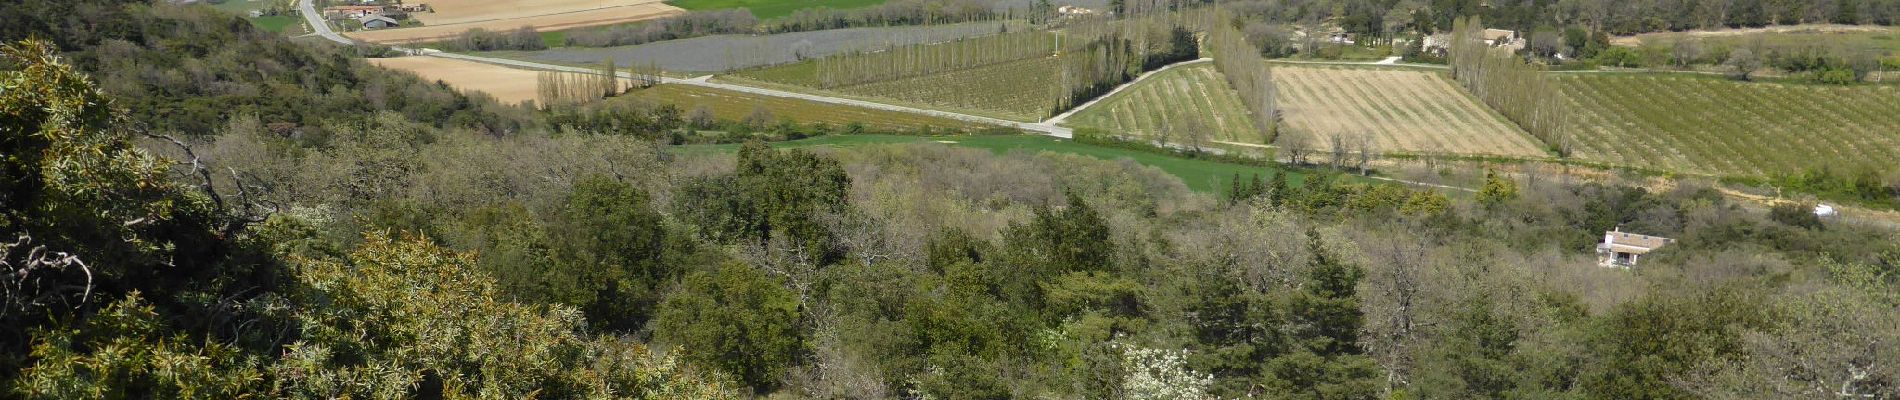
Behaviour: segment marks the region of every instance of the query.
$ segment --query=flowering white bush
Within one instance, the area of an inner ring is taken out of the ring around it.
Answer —
[[[1149,349],[1134,345],[1118,344],[1123,353],[1123,367],[1127,374],[1122,382],[1122,391],[1126,399],[1209,399],[1206,388],[1212,383],[1212,376],[1198,373],[1187,368],[1185,364],[1187,350]]]

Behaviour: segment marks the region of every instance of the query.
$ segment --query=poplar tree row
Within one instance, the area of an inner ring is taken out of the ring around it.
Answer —
[[[1221,71],[1248,109],[1256,129],[1263,133],[1267,143],[1273,143],[1277,136],[1280,117],[1276,99],[1277,90],[1273,80],[1271,68],[1260,55],[1258,48],[1248,42],[1244,33],[1234,26],[1231,16],[1224,10],[1218,9],[1208,14],[1208,46],[1217,69]]]
[[[1002,34],[957,40],[945,43],[899,46],[876,52],[824,58],[816,62],[817,76],[821,85],[827,88],[885,81],[940,73],[1038,57],[1045,57],[1057,54],[1062,39],[1055,34],[1046,32],[1003,33]]]
[[[1454,78],[1482,101],[1547,145],[1560,156],[1568,156],[1570,148],[1569,138],[1563,132],[1567,119],[1559,87],[1536,66],[1506,50],[1495,49],[1483,39],[1484,28],[1476,16],[1457,20],[1454,25],[1452,44],[1448,56]]]
[[[598,72],[590,73],[555,71],[544,71],[539,74],[537,84],[537,99],[543,106],[555,104],[588,102],[617,94],[622,87],[616,74],[617,68],[613,59],[607,59]]]
[[[1064,29],[1065,37],[1085,44],[1074,50],[1065,50],[1060,67],[1060,84],[1053,112],[1067,109],[1112,90],[1115,86],[1133,79],[1145,70],[1174,62],[1188,60],[1198,56],[1198,47],[1180,13],[1169,12],[1119,20],[1095,18],[1073,22]]]

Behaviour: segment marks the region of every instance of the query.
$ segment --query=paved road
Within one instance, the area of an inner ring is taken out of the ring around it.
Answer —
[[[306,23],[308,23],[315,34],[331,41],[346,45],[354,44],[353,41],[334,32],[324,19],[322,14],[316,10],[311,0],[298,0],[297,5]]]
[[[1010,127],[1061,138],[1073,138],[1072,130],[1047,122],[1027,123],[951,112],[894,105],[867,101],[714,82],[709,81],[710,75],[687,79],[663,78],[662,83],[689,85],[713,88],[774,97],[792,98],[811,101],[931,116],[970,122]],[[451,53],[428,49],[417,51],[421,55],[470,61],[529,69],[585,73],[598,73],[599,69],[556,65],[527,61]],[[633,79],[632,74],[624,72],[615,73],[624,78]]]

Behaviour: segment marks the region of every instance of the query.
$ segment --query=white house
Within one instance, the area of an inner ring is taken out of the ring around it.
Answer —
[[[1619,227],[1614,230],[1605,233],[1603,242],[1599,243],[1597,250],[1600,266],[1607,267],[1630,268],[1636,266],[1642,256],[1650,252],[1674,242],[1675,239],[1621,232]]]

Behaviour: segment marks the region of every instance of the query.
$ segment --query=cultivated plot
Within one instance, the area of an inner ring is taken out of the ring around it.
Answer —
[[[1328,149],[1335,134],[1349,139],[1370,134],[1372,151],[1424,154],[1455,154],[1536,157],[1545,155],[1543,147],[1528,135],[1460,89],[1443,73],[1432,71],[1338,67],[1297,67],[1281,66],[1274,69],[1278,104],[1283,116],[1283,134],[1302,135],[1310,148]]]
[[[656,62],[663,70],[687,73],[707,73],[791,63],[814,58],[853,52],[867,52],[898,46],[948,41],[963,38],[992,35],[1005,30],[1014,31],[1022,28],[1020,23],[1002,22],[982,22],[945,25],[840,29],[767,35],[719,35],[657,42],[637,45],[595,48],[566,47],[532,52],[493,52],[488,55],[558,64],[578,64],[597,63],[610,58],[620,65],[645,65]]]
[[[1224,77],[1210,62],[1175,68],[1155,74],[1075,114],[1068,119],[1068,126],[1098,129],[1111,134],[1130,135],[1154,139],[1165,137],[1171,143],[1188,143],[1191,130],[1209,132],[1208,140],[1245,145],[1267,145],[1264,133],[1257,129],[1245,106],[1227,83]]]
[[[434,57],[414,56],[408,57],[366,59],[372,64],[386,68],[411,72],[428,81],[441,81],[465,93],[475,91],[484,92],[505,103],[518,103],[537,99],[538,72],[462,60]]]
[[[1046,57],[1003,63],[924,76],[835,88],[839,92],[859,96],[899,100],[907,103],[922,104],[950,110],[1026,122],[1034,122],[1049,116],[1062,96],[1059,83],[1061,58]]]
[[[767,19],[785,16],[800,10],[820,8],[837,9],[844,9],[873,6],[884,3],[886,0],[673,0],[668,4],[691,10],[709,10],[743,8],[747,10],[759,19]]]
[[[1768,176],[1797,173],[1820,167],[1890,171],[1900,162],[1900,91],[1890,86],[1832,86],[1737,82],[1717,77],[1683,74],[1567,74],[1558,78],[1574,113],[1569,121],[1568,135],[1579,158],[1620,164],[1689,172],[1729,175]]]
[[[776,118],[781,117],[804,123],[824,123],[841,126],[855,122],[862,123],[873,131],[918,131],[927,128],[934,131],[958,130],[971,131],[988,128],[992,126],[923,115],[816,102],[798,99],[768,96],[705,87],[674,84],[665,84],[628,93],[626,97],[677,105],[683,111],[690,112],[703,106],[717,119],[734,121],[743,120],[762,110]]]
[[[544,31],[614,24],[652,19],[684,13],[682,9],[668,5],[658,0],[432,0],[427,2],[433,12],[410,13],[412,17],[425,25],[420,27],[387,29],[346,33],[350,38],[384,44],[433,41],[453,37],[471,29],[480,28],[492,31],[502,31],[528,27]]]

